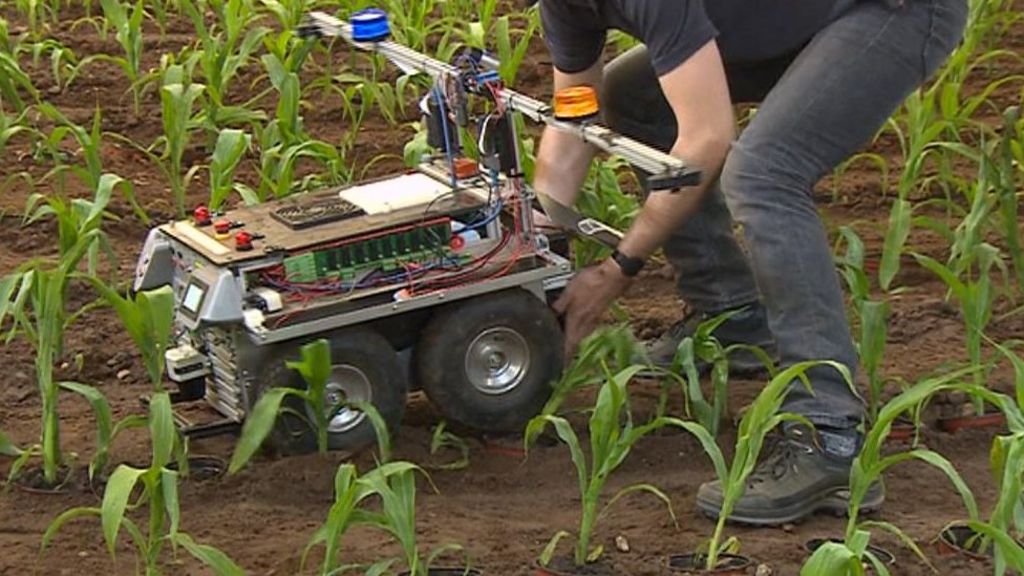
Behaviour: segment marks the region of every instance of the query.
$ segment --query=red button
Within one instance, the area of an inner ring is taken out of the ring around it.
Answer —
[[[228,234],[230,231],[231,225],[230,221],[226,220],[219,220],[214,223],[214,227],[217,234],[224,235]]]
[[[211,215],[209,210],[205,205],[201,205],[195,208],[193,215],[195,225],[200,226],[208,226],[211,222]]]
[[[253,239],[251,234],[243,230],[236,233],[235,238],[236,246],[236,250],[241,251],[245,251],[252,250],[253,246]]]

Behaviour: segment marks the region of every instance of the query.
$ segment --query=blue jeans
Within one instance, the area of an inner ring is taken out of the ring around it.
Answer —
[[[811,195],[815,182],[869,142],[906,97],[936,71],[961,40],[967,13],[967,0],[856,0],[800,50],[772,61],[725,66],[733,101],[760,103],[755,116],[735,141],[720,176],[697,213],[672,235],[663,250],[678,272],[680,295],[697,310],[714,312],[762,300],[783,367],[807,360],[837,360],[855,373],[857,360],[830,246]],[[606,66],[602,103],[605,121],[614,129],[664,150],[669,150],[678,136],[675,118],[660,89],[645,50],[641,45],[617,58]],[[823,427],[850,428],[863,421],[863,402],[834,369],[822,366],[809,372],[814,394],[796,385],[783,407]],[[742,228],[749,257],[745,256],[732,233],[733,220]]]

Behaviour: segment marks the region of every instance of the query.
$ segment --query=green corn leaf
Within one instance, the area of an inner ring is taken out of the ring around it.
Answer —
[[[582,450],[578,437],[567,420],[559,416],[541,415],[529,421],[527,429],[527,438],[531,435],[535,436],[541,432],[548,422],[553,425],[559,438],[569,447],[572,460],[576,468],[580,493],[584,494],[587,490],[588,480],[588,473],[587,462]],[[529,444],[525,443],[524,449],[529,450]]]
[[[653,495],[659,499],[665,504],[674,525],[678,526],[677,520],[669,497],[661,490],[653,485],[645,483],[640,483],[629,486],[620,490],[611,498],[598,515],[598,519],[602,518],[615,503],[622,498],[630,494],[637,492],[646,492]]]
[[[169,523],[168,534],[172,539],[179,534],[180,516],[180,502],[178,492],[178,480],[179,476],[177,471],[164,468],[159,471],[160,477],[160,487],[162,494],[164,507]]]
[[[676,418],[665,418],[666,424],[676,426],[688,432],[696,438],[700,443],[705,452],[711,460],[715,470],[717,479],[725,485],[728,479],[729,474],[725,459],[713,436],[702,426],[695,422],[684,421]]]
[[[0,431],[0,455],[15,457],[19,456],[24,452],[12,442],[7,435]]]
[[[110,555],[114,556],[117,537],[125,517],[125,510],[132,492],[139,479],[146,471],[130,467],[122,464],[118,466],[107,481],[101,506],[101,520],[104,536]]]
[[[913,209],[911,203],[903,198],[895,200],[890,213],[888,228],[883,243],[882,257],[879,269],[879,284],[882,289],[888,291],[893,280],[899,270],[900,264],[900,257],[910,233],[911,223],[911,217]]]
[[[173,536],[173,541],[184,548],[190,554],[212,570],[216,576],[242,576],[246,573],[221,550],[211,546],[197,543],[189,536],[183,533],[178,533]]]
[[[149,423],[150,433],[153,445],[153,468],[160,469],[166,466],[172,459],[177,441],[177,430],[174,418],[169,395],[165,392],[160,392],[153,395],[150,401],[150,414]]]
[[[96,418],[97,426],[96,453],[89,465],[89,478],[93,479],[97,471],[102,471],[106,464],[108,452],[113,436],[113,418],[110,406],[105,396],[94,387],[74,382],[60,382],[59,387],[77,393],[86,399],[92,408]]]
[[[914,540],[898,527],[888,522],[880,521],[864,521],[858,526],[862,529],[876,528],[881,529],[890,533],[897,537],[902,544],[908,548],[923,562],[930,568],[935,571],[934,567]]]
[[[973,521],[968,523],[970,528],[992,540],[995,543],[997,552],[997,563],[1002,562],[1006,568],[1011,568],[1017,571],[1024,571],[1024,548],[1005,532],[982,522]],[[997,566],[997,574],[1000,573]]]
[[[300,347],[301,361],[290,361],[286,362],[287,367],[299,372],[310,388],[317,386],[322,387],[330,377],[332,367],[329,342],[325,339],[318,339]]]
[[[933,451],[924,449],[918,449],[887,457],[879,461],[879,467],[883,470],[890,466],[890,462],[894,464],[902,458],[909,457],[918,459],[930,464],[944,473],[960,495],[971,519],[977,519],[979,512],[973,493],[954,466],[943,456]]]
[[[277,419],[281,404],[285,397],[290,394],[298,394],[295,390],[288,388],[274,388],[262,394],[250,413],[246,418],[228,468],[229,474],[236,474],[253,457],[273,428]]]
[[[864,572],[859,558],[848,548],[844,544],[833,542],[825,542],[817,549],[799,571],[801,576],[862,576]]]
[[[101,517],[101,509],[93,507],[77,507],[65,511],[58,515],[48,526],[43,535],[39,552],[43,552],[59,531],[67,522],[85,516]]]
[[[539,557],[539,563],[543,566],[549,565],[551,560],[553,557],[559,543],[564,537],[571,537],[570,533],[561,529],[554,535],[542,551]]]
[[[375,434],[377,441],[380,463],[386,463],[390,461],[391,457],[391,448],[390,433],[386,422],[383,417],[372,403],[361,401],[345,403],[351,408],[359,411],[366,415],[374,429]]]
[[[890,576],[891,573],[886,565],[870,550],[866,550],[863,557],[867,559],[873,569],[875,576]]]

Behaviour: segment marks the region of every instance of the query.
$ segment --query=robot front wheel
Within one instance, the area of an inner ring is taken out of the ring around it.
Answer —
[[[455,302],[440,310],[428,321],[414,350],[414,374],[427,396],[443,416],[471,428],[486,432],[520,432],[531,417],[539,413],[552,394],[552,385],[562,371],[563,338],[560,326],[547,303],[523,289],[515,288]]]
[[[343,400],[370,402],[380,414],[392,435],[397,431],[404,415],[408,383],[395,351],[387,340],[375,331],[364,329],[349,329],[322,336],[330,342],[332,366],[331,377],[327,385],[327,404],[332,406]],[[273,447],[279,452],[286,454],[299,454],[317,451],[316,432],[309,424],[314,418],[311,407],[300,399],[288,395],[285,400],[270,440]],[[343,407],[328,423],[328,448],[333,451],[357,452],[374,445],[378,439],[374,428],[366,413]],[[304,389],[307,385],[298,372],[287,367],[286,361],[299,360],[301,342],[290,342],[275,351],[257,376],[254,399],[271,387],[282,386]]]

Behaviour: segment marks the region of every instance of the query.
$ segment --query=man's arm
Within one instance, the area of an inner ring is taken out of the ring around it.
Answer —
[[[659,192],[649,196],[636,220],[619,244],[619,250],[627,256],[647,258],[665,242],[673,231],[697,209],[704,192],[720,171],[734,134],[732,109],[722,62],[714,41],[709,41],[682,64],[660,77],[661,86],[676,116],[679,127],[677,140],[671,152],[702,171],[704,178],[702,185],[675,193]],[[565,359],[572,359],[580,341],[595,329],[611,303],[626,290],[629,280],[613,259],[607,259],[599,265],[580,270],[552,307],[565,318]],[[572,164],[573,173],[558,185],[559,192],[575,194],[585,175],[586,162],[581,162],[582,152],[577,146],[572,153],[577,164]],[[547,158],[556,158],[557,149],[547,149]]]
[[[619,250],[626,255],[645,259],[663,245],[673,231],[695,212],[708,185],[717,178],[734,135],[734,118],[723,65],[715,41],[706,44],[677,68],[660,77],[661,87],[676,116],[678,127],[677,139],[670,153],[702,171],[702,184],[673,193],[661,192],[650,194],[638,216],[619,245]]]
[[[540,140],[536,160],[533,187],[569,207],[574,204],[588,171],[595,152],[594,148],[580,140],[574,135],[546,126]],[[588,69],[578,73],[567,73],[555,70],[554,75],[554,87],[556,91],[568,87],[587,85],[598,91],[602,78],[602,63],[598,61]]]

